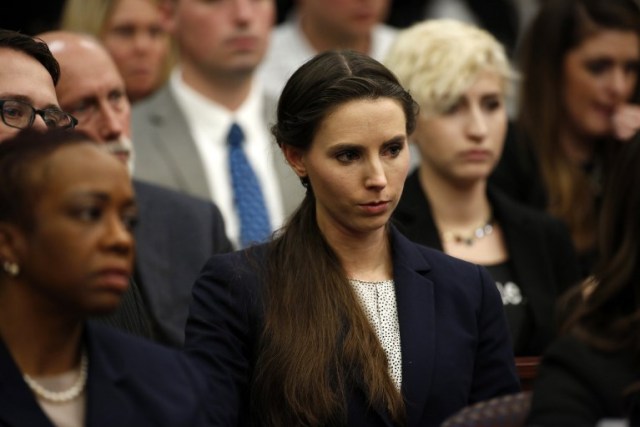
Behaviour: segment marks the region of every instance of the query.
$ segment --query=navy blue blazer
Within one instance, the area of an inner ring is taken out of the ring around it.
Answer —
[[[502,229],[514,277],[528,299],[531,310],[532,324],[531,334],[526,342],[518,343],[514,349],[517,356],[534,355],[541,355],[555,336],[555,306],[558,296],[581,280],[579,264],[566,226],[559,220],[543,212],[534,210],[515,202],[501,192],[490,185],[488,189],[488,196],[495,217]],[[429,201],[419,182],[417,169],[407,179],[401,199],[394,213],[393,219],[403,233],[413,241],[443,251],[441,239],[433,218]]]
[[[391,226],[390,233],[393,251],[394,276],[401,341],[403,381],[401,390],[405,401],[409,426],[437,426],[448,416],[471,403],[519,390],[507,326],[498,290],[485,269],[411,242]],[[267,244],[245,251],[216,256],[206,264],[194,287],[192,304],[186,330],[185,350],[203,365],[205,375],[219,399],[210,406],[219,426],[247,425],[248,394],[253,366],[256,359],[255,347],[263,325],[263,311],[261,299],[262,277],[261,270],[267,255]],[[361,390],[355,389],[348,397],[348,425],[391,426],[388,416],[369,407]]]
[[[89,359],[88,369],[86,427],[142,427],[147,426],[186,427],[210,425],[207,420],[205,408],[208,386],[193,368],[192,362],[179,351],[170,349],[106,326],[89,322],[86,327],[84,337]],[[28,387],[4,343],[0,339],[0,426],[13,427],[53,427]]]
[[[159,335],[156,339],[164,344],[181,347],[184,341],[184,332],[191,295],[191,287],[202,267],[213,254],[232,251],[232,246],[225,233],[224,221],[219,210],[213,203],[134,179],[134,187],[139,213],[139,222],[134,231],[136,242],[136,256],[135,267],[141,289],[150,315]]]

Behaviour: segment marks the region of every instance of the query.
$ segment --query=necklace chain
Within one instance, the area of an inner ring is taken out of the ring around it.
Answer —
[[[72,386],[66,390],[62,391],[52,391],[47,389],[37,382],[27,374],[23,375],[24,380],[33,392],[40,397],[45,400],[56,403],[62,403],[74,400],[76,398],[82,393],[86,385],[87,380],[88,362],[86,351],[83,351],[81,356],[80,371],[78,377]]]
[[[466,235],[450,231],[446,231],[442,232],[442,239],[447,242],[452,242],[460,244],[464,244],[467,246],[472,246],[477,241],[492,234],[494,230],[494,222],[493,215],[490,215],[488,219],[484,223],[473,229],[471,233]]]

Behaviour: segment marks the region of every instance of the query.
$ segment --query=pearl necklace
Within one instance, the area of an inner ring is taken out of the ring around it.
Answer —
[[[494,220],[491,214],[489,218],[486,222],[475,228],[473,230],[471,234],[465,236],[458,233],[453,232],[449,231],[443,231],[442,236],[443,240],[449,242],[454,242],[460,244],[464,244],[467,246],[472,246],[476,241],[481,239],[492,234],[494,229],[493,222],[494,224]]]
[[[35,394],[45,400],[56,403],[62,403],[71,401],[78,397],[83,391],[86,385],[87,379],[88,358],[84,350],[81,357],[80,370],[78,377],[73,385],[66,390],[57,392],[58,391],[52,391],[45,388],[28,375],[24,373],[23,377],[26,383]]]

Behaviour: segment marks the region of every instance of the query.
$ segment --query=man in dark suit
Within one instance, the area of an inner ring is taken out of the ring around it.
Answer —
[[[105,320],[109,323],[168,345],[181,346],[184,339],[184,330],[191,294],[191,286],[204,262],[213,254],[231,250],[231,245],[224,231],[224,223],[217,207],[211,203],[134,179],[134,184],[139,212],[139,224],[135,231],[137,251],[133,284],[116,314]],[[108,52],[95,40],[88,36],[66,32],[52,32],[41,35],[60,64],[61,77],[56,89],[57,97],[63,108],[79,120],[78,128],[106,145],[108,149],[128,164],[131,170],[133,154],[130,138],[130,105],[125,93],[124,82]]]

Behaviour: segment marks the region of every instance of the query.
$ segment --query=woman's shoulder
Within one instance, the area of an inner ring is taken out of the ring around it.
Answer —
[[[505,141],[504,148],[501,156],[489,179],[490,184],[502,189],[506,194],[522,203],[541,209],[545,208],[547,204],[547,196],[542,177],[539,170],[537,156],[533,150],[531,144],[514,123],[510,121]]]
[[[599,378],[605,381],[618,379],[619,380],[621,376],[625,376],[631,367],[632,361],[631,355],[624,352],[600,350],[579,339],[571,333],[560,337],[550,345],[543,358],[543,365],[553,365],[562,366],[573,371],[575,374],[593,377],[595,381]],[[614,377],[610,376],[615,373]]]
[[[86,337],[90,354],[90,360],[95,363],[106,364],[112,368],[123,369],[127,371],[134,372],[138,375],[151,374],[151,378],[161,380],[170,376],[179,377],[183,374],[188,376],[192,374],[192,364],[179,350],[165,346],[149,340],[117,329],[110,326],[90,321],[87,326],[87,332]]]
[[[488,188],[488,192],[489,198],[498,221],[508,227],[525,227],[538,233],[550,234],[560,236],[569,240],[570,236],[568,229],[562,221],[543,210],[522,203],[514,199],[499,188],[490,184]]]
[[[108,377],[111,373],[119,378],[127,378],[130,383],[142,383],[160,393],[167,389],[178,390],[187,395],[203,392],[206,388],[206,384],[199,379],[198,370],[191,360],[183,352],[116,329],[109,326],[93,322],[88,322],[86,335],[90,364],[90,374],[92,369],[97,370]]]
[[[216,254],[210,257],[202,269],[200,274],[200,278],[210,275],[232,279],[246,278],[248,276],[258,274],[265,266],[267,260],[269,244],[261,244],[244,249],[226,253]]]
[[[572,335],[566,335],[557,339],[548,349],[543,357],[534,388],[530,421],[532,425],[592,425],[601,418],[621,417],[625,414],[624,390],[637,379],[636,370],[633,366],[630,355],[620,352],[613,352],[598,350]]]
[[[184,353],[98,323],[90,322],[87,325],[86,338],[89,355],[89,369],[90,393],[96,392],[101,408],[122,407],[123,401],[136,403],[127,414],[130,425],[203,425],[205,415],[205,405],[209,388],[195,363]],[[111,399],[115,395],[120,397]]]

